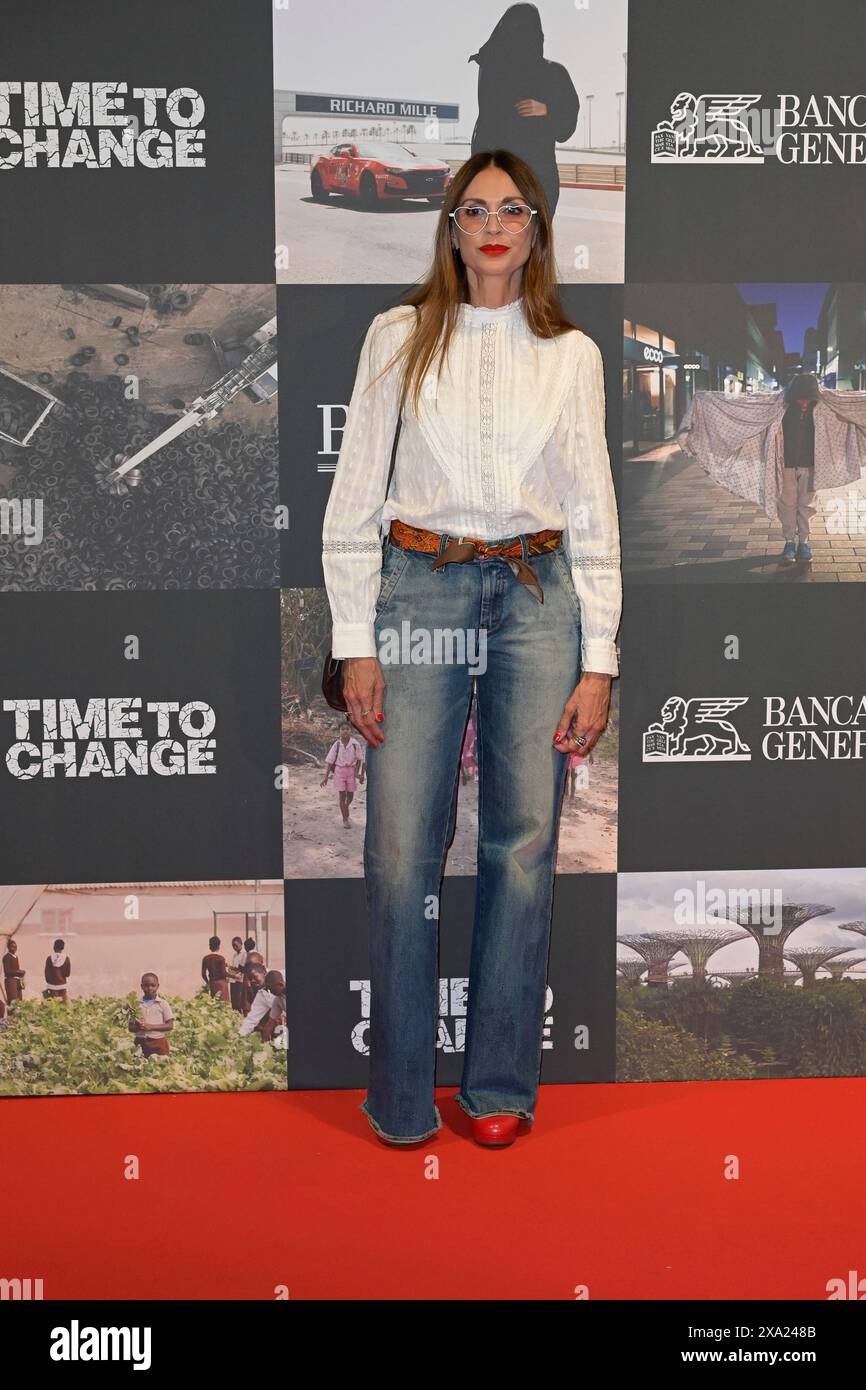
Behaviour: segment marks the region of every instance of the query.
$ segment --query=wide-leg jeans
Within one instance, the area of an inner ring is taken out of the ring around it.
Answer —
[[[562,549],[528,558],[544,590],[541,604],[501,558],[481,558],[432,569],[436,555],[400,548],[387,540],[374,628],[384,677],[384,743],[367,751],[367,818],[364,853],[369,928],[370,1056],[368,1091],[361,1108],[378,1134],[407,1144],[427,1138],[442,1126],[434,1092],[438,1007],[438,902],[446,851],[454,829],[461,749],[474,686],[477,694],[478,840],[476,899],[468,988],[464,1064],[457,1102],[469,1115],[514,1114],[533,1122],[539,1080],[557,835],[567,759],[552,743],[557,724],[580,675],[580,609],[570,571]]]

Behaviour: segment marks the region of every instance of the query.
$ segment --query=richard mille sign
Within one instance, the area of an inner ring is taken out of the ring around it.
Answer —
[[[459,117],[459,108],[457,104],[405,98],[401,99],[333,93],[294,92],[294,114],[339,115],[398,120],[405,119],[424,120],[433,118],[448,121],[456,121]]]

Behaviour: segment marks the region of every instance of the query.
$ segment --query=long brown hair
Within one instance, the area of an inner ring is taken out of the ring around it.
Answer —
[[[529,164],[508,150],[499,148],[475,153],[459,168],[446,193],[434,237],[432,265],[422,283],[398,303],[417,307],[415,327],[375,380],[403,357],[401,408],[411,390],[413,406],[417,411],[423,380],[441,343],[439,369],[440,376],[462,304],[469,301],[468,279],[462,258],[452,248],[449,213],[461,204],[467,187],[481,170],[497,166],[509,175],[528,205],[537,209],[537,228],[535,242],[523,267],[522,290],[526,320],[530,330],[540,338],[557,337],[577,327],[564,315],[558,294],[551,222],[543,187]]]

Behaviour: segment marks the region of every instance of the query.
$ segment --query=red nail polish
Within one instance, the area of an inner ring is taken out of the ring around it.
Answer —
[[[553,737],[553,741],[556,742],[560,741],[562,737],[562,734],[557,732]]]
[[[381,713],[377,713],[376,718],[377,721],[381,723],[384,719],[384,715]]]

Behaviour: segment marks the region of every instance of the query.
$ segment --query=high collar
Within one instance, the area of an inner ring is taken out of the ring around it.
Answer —
[[[520,316],[523,312],[524,299],[522,295],[505,305],[493,308],[482,306],[474,306],[466,302],[461,302],[460,307],[461,315],[464,323],[471,324],[494,322],[511,319]]]

